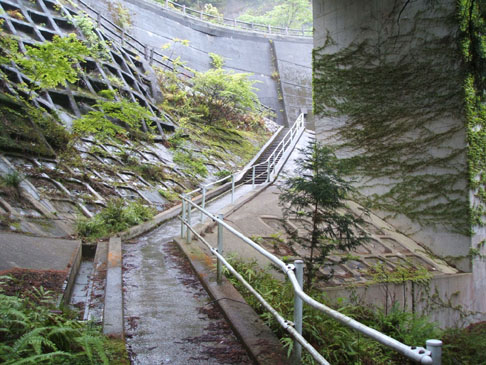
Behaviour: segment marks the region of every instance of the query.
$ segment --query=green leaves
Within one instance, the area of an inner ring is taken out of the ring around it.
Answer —
[[[90,219],[81,219],[77,221],[76,229],[79,236],[89,241],[91,241],[105,237],[113,233],[119,232],[148,220],[155,214],[154,209],[137,202],[133,202],[125,206],[123,199],[116,199],[108,202],[107,206],[99,213]]]
[[[340,162],[329,148],[318,143],[312,142],[303,150],[304,157],[297,160],[297,174],[287,180],[280,196],[280,203],[283,208],[285,221],[292,219],[299,223],[301,230],[296,230],[288,228],[292,241],[310,250],[310,254],[303,258],[307,268],[307,287],[311,286],[316,270],[327,261],[325,260],[332,250],[349,250],[366,241],[368,237],[358,226],[363,220],[343,211],[345,207],[344,201],[351,187],[340,175],[342,168]]]
[[[260,16],[261,10],[255,11],[250,11],[238,18],[239,20],[247,22],[263,24],[280,27],[300,27],[306,24],[312,24],[313,21],[312,16],[312,8],[310,0],[287,0],[285,1],[279,1],[273,8]]]
[[[194,87],[194,91],[202,94],[206,100],[209,108],[209,121],[212,122],[226,117],[232,109],[244,114],[248,111],[255,111],[257,106],[259,105],[259,101],[255,92],[256,88],[254,87],[255,81],[249,79],[250,74],[238,73],[233,73],[226,71],[220,68],[211,69],[204,73],[197,73],[193,79]]]
[[[0,292],[0,364],[109,364],[108,353],[104,350],[107,346],[111,347],[110,343],[101,335],[99,331],[90,324],[69,319],[65,315],[52,312],[52,299],[43,288],[36,290],[31,299],[28,295],[24,298],[4,295]],[[51,298],[51,303],[47,302],[47,298]]]
[[[89,112],[82,117],[74,121],[73,126],[74,132],[80,135],[93,135],[100,140],[105,140],[109,138],[120,137],[126,137],[130,131],[136,131],[141,130],[145,120],[149,120],[152,116],[149,110],[136,103],[123,99],[115,101],[101,101],[94,105],[97,110],[93,110]]]
[[[65,37],[54,36],[53,42],[45,42],[37,46],[26,46],[27,51],[25,57],[19,55],[14,61],[22,67],[24,73],[31,78],[33,82],[32,89],[51,88],[55,87],[67,81],[73,83],[78,80],[78,71],[74,67],[76,63],[84,61],[85,58],[90,55],[90,51],[82,42],[77,39],[75,34],[72,33]]]

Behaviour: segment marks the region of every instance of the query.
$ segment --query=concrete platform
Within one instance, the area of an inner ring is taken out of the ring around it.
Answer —
[[[17,268],[31,270],[53,270],[65,272],[66,276],[61,290],[62,294],[58,299],[58,305],[67,303],[69,299],[82,256],[81,240],[71,240],[41,237],[36,237],[12,233],[0,232],[0,271],[5,271]]]
[[[33,237],[19,234],[9,233],[0,233],[0,270],[6,270],[14,268],[19,268],[39,270],[67,270],[72,267],[81,248],[81,241],[38,237]]]

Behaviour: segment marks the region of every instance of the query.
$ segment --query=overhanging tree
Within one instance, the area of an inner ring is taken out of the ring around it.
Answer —
[[[304,157],[297,159],[298,168],[294,177],[287,178],[280,196],[280,203],[283,208],[285,222],[290,234],[291,243],[299,245],[308,250],[308,254],[303,257],[307,272],[306,285],[308,289],[312,284],[317,270],[324,264],[331,251],[335,250],[348,251],[366,241],[368,237],[358,226],[364,220],[347,212],[345,202],[347,195],[352,187],[340,175],[342,167],[340,162],[329,148],[312,141],[303,151]],[[299,229],[291,229],[287,223],[291,220],[297,223]]]

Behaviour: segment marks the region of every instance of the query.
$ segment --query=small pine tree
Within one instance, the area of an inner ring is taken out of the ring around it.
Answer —
[[[332,250],[338,250],[347,251],[359,245],[368,239],[367,235],[357,227],[363,220],[345,212],[345,199],[352,187],[339,174],[342,169],[340,162],[329,148],[313,141],[302,151],[305,157],[297,159],[298,170],[296,176],[288,178],[280,196],[280,204],[283,208],[285,222],[292,220],[299,222],[299,230],[288,230],[291,237],[291,243],[298,244],[309,250],[309,255],[303,258],[307,272],[306,287],[310,288],[316,272],[320,266],[326,263],[326,259]]]

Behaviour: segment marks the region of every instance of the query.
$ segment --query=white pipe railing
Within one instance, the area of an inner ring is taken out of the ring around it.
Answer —
[[[258,166],[266,166],[267,179],[267,183],[277,176],[284,164],[287,156],[292,152],[293,148],[301,136],[305,129],[305,121],[304,114],[300,114],[295,122],[269,157],[263,162],[240,170],[218,180],[204,185],[185,194],[188,196],[193,197],[201,193],[202,197],[201,203],[206,203],[207,190],[216,185],[231,182],[231,202],[234,202],[235,189],[237,186],[238,182],[245,183],[242,180],[247,172],[252,170],[252,188],[255,188],[257,178],[265,174],[263,173],[257,175],[255,171]]]
[[[183,214],[180,218],[182,227],[187,227],[187,234],[186,238],[189,243],[192,239],[192,234],[205,244],[218,259],[218,279],[221,275],[222,263],[258,300],[275,318],[282,328],[286,330],[294,339],[299,344],[310,353],[314,360],[321,364],[329,364],[309,342],[302,337],[302,330],[298,325],[302,320],[302,311],[300,305],[300,314],[298,310],[299,306],[297,300],[295,306],[294,323],[287,320],[274,309],[227,261],[222,254],[223,248],[223,228],[227,230],[260,253],[278,267],[288,278],[294,289],[295,298],[300,298],[302,302],[324,313],[330,317],[388,347],[400,353],[409,359],[421,364],[441,365],[441,350],[442,342],[438,340],[426,340],[426,348],[406,345],[331,308],[317,301],[305,293],[302,288],[301,272],[294,273],[296,266],[302,268],[298,262],[294,265],[285,263],[231,226],[224,222],[222,215],[216,216],[194,203],[191,199],[184,195],[182,198],[184,206],[188,204],[188,209],[183,209]],[[215,248],[196,231],[191,225],[189,213],[193,207],[218,224],[218,248]],[[181,236],[184,237],[184,228],[181,228]]]

